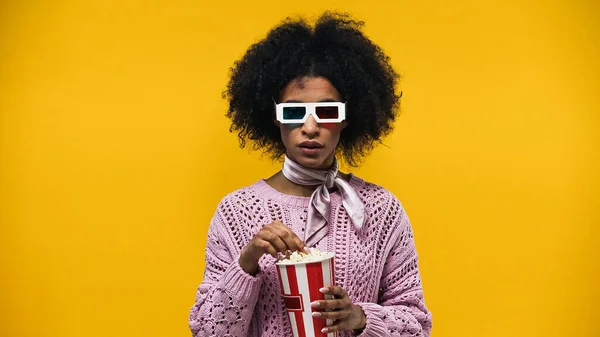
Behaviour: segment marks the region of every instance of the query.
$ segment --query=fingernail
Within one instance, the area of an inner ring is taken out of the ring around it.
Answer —
[[[319,312],[313,312],[312,315],[314,317],[320,317],[323,315]]]
[[[311,251],[310,250],[307,246],[304,246],[303,251],[308,254],[310,254]]]
[[[329,329],[328,328],[324,328],[320,331],[323,333],[328,333],[329,331]]]
[[[318,301],[316,301],[309,304],[311,305],[309,306],[314,307],[318,307],[320,305]]]
[[[321,288],[318,290],[323,293],[328,293],[330,292],[329,288],[325,287]]]

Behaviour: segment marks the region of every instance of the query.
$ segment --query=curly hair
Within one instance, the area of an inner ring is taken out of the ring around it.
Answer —
[[[264,39],[250,46],[244,56],[233,64],[229,83],[222,97],[230,102],[227,115],[232,121],[230,132],[237,131],[241,149],[250,141],[254,150],[261,150],[275,159],[281,158],[285,151],[279,128],[272,122],[275,114],[274,100],[279,101],[281,90],[293,80],[308,77],[326,77],[338,91],[347,105],[346,119],[348,124],[341,133],[337,151],[341,152],[344,161],[354,167],[373,149],[374,144],[391,132],[399,109],[400,94],[395,91],[399,76],[390,64],[390,58],[360,31],[365,22],[353,20],[348,14],[326,12],[318,18],[313,29],[304,19],[288,18],[272,29]]]

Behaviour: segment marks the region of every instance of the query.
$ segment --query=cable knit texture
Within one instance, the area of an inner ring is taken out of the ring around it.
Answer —
[[[204,278],[198,289],[195,302],[189,315],[189,325],[194,336],[229,336],[233,337],[248,336],[274,337],[293,336],[289,320],[283,304],[273,257],[265,254],[259,262],[259,271],[255,277],[245,273],[237,262],[242,249],[264,225],[278,219],[291,228],[299,237],[303,238],[308,206],[310,198],[286,195],[274,190],[263,179],[250,186],[236,191],[223,198],[211,222],[208,234]],[[351,176],[350,183],[365,204],[365,226],[359,231],[353,226],[342,204],[342,200],[338,191],[331,194],[331,217],[327,234],[317,245],[320,250],[335,251],[335,282],[345,289],[354,303],[361,306],[367,318],[366,327],[359,336],[371,337],[392,336],[404,337],[429,336],[431,329],[431,314],[425,306],[412,230],[409,220],[400,202],[390,192],[379,186],[366,182],[355,176]],[[354,336],[353,331],[340,332],[340,337]]]

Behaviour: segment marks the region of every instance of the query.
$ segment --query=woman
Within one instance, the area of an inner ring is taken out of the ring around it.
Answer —
[[[323,288],[322,292],[334,295],[334,299],[315,302],[311,306],[332,311],[313,314],[322,319],[335,319],[334,324],[323,329],[323,333],[339,331],[341,336],[429,336],[431,328],[431,315],[424,302],[411,225],[399,201],[387,190],[350,174],[338,172],[337,154],[353,167],[392,129],[398,107],[399,96],[395,89],[398,76],[391,66],[388,57],[360,31],[362,24],[342,14],[324,13],[313,28],[302,20],[288,20],[271,30],[265,39],[251,46],[242,59],[235,63],[225,96],[229,102],[228,116],[232,119],[231,131],[238,131],[241,148],[249,141],[257,148],[285,161],[282,170],[271,177],[227,195],[220,203],[209,228],[205,272],[189,317],[190,328],[195,336],[292,336],[292,330],[282,300],[274,263],[278,254],[290,251],[306,251],[308,246],[335,252],[336,286]]]

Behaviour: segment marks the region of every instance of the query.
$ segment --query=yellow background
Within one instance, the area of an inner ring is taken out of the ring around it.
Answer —
[[[354,173],[388,188],[401,199],[414,225],[427,304],[434,313],[434,336],[600,336],[599,313],[600,127],[600,4],[596,1],[328,1],[234,1],[128,1],[0,1],[0,336],[62,337],[75,336],[188,336],[187,315],[202,277],[206,228],[218,202],[226,193],[274,173],[280,165],[237,147],[236,135],[230,134],[221,93],[226,84],[228,68],[248,47],[288,14],[316,14],[325,9],[345,9],[366,22],[365,32],[384,48],[403,77],[402,115],[393,134]]]

